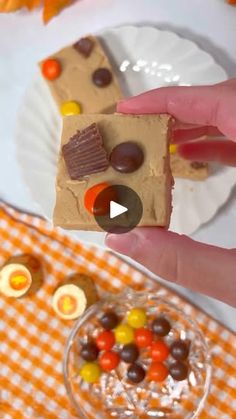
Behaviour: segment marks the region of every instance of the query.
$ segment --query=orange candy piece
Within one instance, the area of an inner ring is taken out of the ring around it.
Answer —
[[[159,340],[152,343],[151,350],[151,356],[153,361],[156,361],[161,362],[165,361],[169,354],[169,349],[167,345],[166,345],[164,341]]]
[[[115,369],[118,365],[120,360],[119,356],[116,352],[112,351],[107,351],[103,352],[99,359],[99,364],[102,370],[109,372]]]
[[[152,343],[153,339],[153,333],[148,329],[144,327],[143,327],[135,330],[135,341],[136,345],[140,348],[145,348],[149,347]]]
[[[168,369],[167,368],[163,363],[159,362],[153,362],[150,366],[147,377],[150,381],[159,382],[161,382],[165,380],[169,373]]]
[[[113,192],[112,194],[112,189],[108,183],[104,182],[99,184],[95,185],[87,190],[84,197],[84,203],[85,207],[89,213],[90,212],[93,215],[106,215],[109,211],[110,204],[110,200],[114,199],[115,194]],[[95,202],[98,195],[108,187],[110,187],[108,191],[108,193],[104,200],[104,201],[101,206],[99,204],[99,208],[95,208]]]
[[[51,81],[52,81],[59,77],[59,76],[61,72],[61,66],[59,61],[55,59],[46,59],[42,64],[42,73],[45,78]]]

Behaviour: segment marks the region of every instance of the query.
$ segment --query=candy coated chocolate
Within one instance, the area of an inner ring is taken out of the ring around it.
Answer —
[[[62,68],[60,62],[56,59],[52,59],[52,58],[44,61],[41,68],[43,76],[48,80],[52,81],[56,79],[60,76]]]
[[[145,377],[145,371],[141,365],[133,363],[130,367],[129,367],[127,372],[127,376],[130,381],[134,383],[140,383]]]
[[[181,361],[185,360],[188,356],[189,352],[189,345],[185,342],[182,340],[178,340],[174,342],[173,342],[170,348],[170,352],[173,358],[174,358],[177,360]]]
[[[112,167],[116,170],[123,173],[131,173],[135,171],[142,165],[144,158],[143,150],[136,143],[131,141],[127,141],[120,144],[113,148],[110,157],[110,162]]]
[[[83,359],[87,361],[94,361],[97,359],[99,352],[99,351],[95,343],[91,342],[88,343],[83,345],[82,349],[81,350],[80,354]]]
[[[170,144],[169,146],[169,150],[170,154],[175,154],[177,151],[177,145],[175,144]]]
[[[177,361],[170,365],[169,370],[171,377],[177,381],[181,381],[186,379],[188,375],[188,369],[187,365],[180,361]]]
[[[95,70],[92,76],[93,83],[98,87],[105,87],[109,85],[111,83],[112,79],[112,74],[110,70],[106,68],[100,68],[96,70]]]
[[[144,309],[135,307],[133,308],[132,308],[128,314],[127,319],[128,324],[132,327],[135,328],[139,328],[145,326],[146,322],[146,313]]]
[[[163,317],[159,317],[155,319],[152,324],[152,329],[155,334],[159,336],[166,336],[169,332],[171,328],[171,326],[168,320]]]
[[[92,383],[94,383],[98,381],[100,377],[101,373],[101,370],[98,364],[96,363],[90,362],[86,362],[82,367],[79,373],[82,378],[85,382]]]
[[[100,320],[100,322],[103,327],[103,328],[108,330],[113,329],[118,325],[119,321],[119,319],[115,312],[111,311],[109,311],[105,313]]]
[[[78,102],[74,101],[68,101],[63,103],[62,104],[60,110],[62,115],[64,116],[68,116],[80,114],[81,112],[81,108]]]
[[[85,58],[89,57],[91,53],[94,46],[94,42],[88,37],[84,37],[86,38],[82,38],[73,45],[73,46],[77,51],[78,52],[84,56]]]
[[[121,324],[117,326],[115,330],[115,334],[116,342],[120,344],[126,344],[131,343],[134,339],[134,333],[133,328],[132,328],[127,324]]]
[[[124,362],[129,363],[134,363],[137,359],[139,356],[139,352],[138,348],[135,344],[129,343],[131,344],[124,345],[124,346],[120,353],[120,357]]]

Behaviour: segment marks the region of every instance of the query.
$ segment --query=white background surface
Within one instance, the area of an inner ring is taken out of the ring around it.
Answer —
[[[98,31],[106,27],[124,24],[149,24],[174,31],[179,34],[194,41],[205,50],[213,55],[217,62],[223,66],[230,77],[236,77],[236,44],[235,39],[236,17],[236,8],[229,6],[222,0],[80,0],[66,10],[45,27],[42,23],[41,17],[38,11],[31,15],[22,12],[9,15],[0,15],[0,198],[25,209],[32,211],[36,210],[22,181],[16,163],[14,145],[14,132],[17,115],[25,89],[33,77],[38,61],[64,45],[73,41],[85,33]],[[201,228],[193,237],[201,241],[229,248],[236,247],[236,189],[231,198],[212,221]],[[227,325],[235,329],[236,325],[236,310],[207,298],[187,293],[190,298]]]

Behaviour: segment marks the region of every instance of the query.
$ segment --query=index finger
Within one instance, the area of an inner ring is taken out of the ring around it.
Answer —
[[[141,114],[167,113],[179,120],[186,123],[213,126],[217,127],[221,133],[236,141],[236,128],[235,117],[236,101],[235,86],[229,83],[223,83],[218,85],[208,86],[178,87],[166,87],[155,89],[137,96],[129,98],[118,103],[117,111],[122,113]]]

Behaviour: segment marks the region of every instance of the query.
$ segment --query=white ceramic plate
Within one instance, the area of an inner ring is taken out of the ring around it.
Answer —
[[[205,52],[199,49],[193,42],[183,39],[171,32],[163,31],[150,27],[140,27],[127,26],[118,28],[106,30],[99,34],[113,61],[116,72],[125,94],[132,95],[153,88],[166,85],[182,85],[211,84],[222,81],[227,78],[225,71]],[[37,203],[40,213],[51,220],[55,198],[55,187],[54,189],[57,156],[59,147],[61,123],[60,117],[46,85],[38,74],[25,96],[22,104],[17,126],[16,139],[17,158],[25,181],[31,193],[33,200]],[[180,233],[191,234],[203,223],[211,219],[218,209],[228,197],[236,178],[236,168],[223,168],[203,182],[195,182],[187,180],[177,180],[174,191],[174,208],[171,223],[171,229]],[[77,231],[68,234],[75,234],[81,240],[103,245],[104,233]]]

